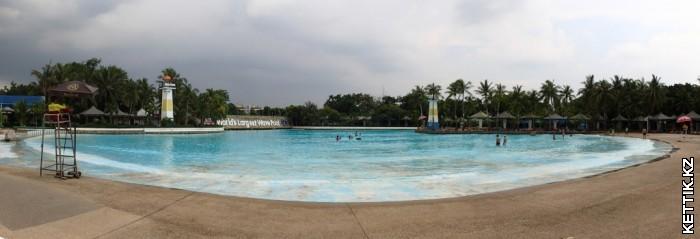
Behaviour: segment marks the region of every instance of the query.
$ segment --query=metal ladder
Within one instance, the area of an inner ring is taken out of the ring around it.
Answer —
[[[44,115],[44,125],[54,126],[52,128],[42,127],[42,131],[41,135],[42,139],[41,145],[40,176],[43,176],[43,171],[50,171],[55,173],[55,177],[63,179],[67,179],[69,177],[78,178],[82,175],[78,169],[76,155],[76,145],[77,141],[76,128],[72,127],[70,114],[66,113],[49,113]],[[54,148],[54,154],[55,156],[53,160],[48,157],[44,157],[44,149],[47,130],[53,130]]]

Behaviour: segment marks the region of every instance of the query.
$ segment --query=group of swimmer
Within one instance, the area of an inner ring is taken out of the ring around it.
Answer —
[[[503,137],[502,143],[501,140],[500,134],[497,134],[496,137],[496,146],[501,146],[501,145],[505,146],[507,143],[507,137],[505,134]],[[562,129],[558,131],[561,133],[562,139],[567,135],[567,133],[566,129]],[[552,139],[555,140],[556,140],[557,131],[553,131],[552,134]],[[568,132],[569,137],[573,137],[573,134],[570,132]]]
[[[351,134],[348,135],[348,140],[354,140],[352,139],[358,140],[362,140],[361,133],[355,131],[354,136]],[[340,135],[336,135],[336,140],[337,142],[343,139],[342,138]]]
[[[562,138],[563,139],[564,139],[567,133],[567,130],[565,129],[560,129],[562,130],[558,130],[561,132]],[[557,135],[556,131],[553,131],[552,134],[552,139],[555,140],[556,140],[556,133]],[[570,132],[567,134],[571,137],[573,137],[573,134]]]
[[[501,146],[501,141],[500,136],[498,133],[496,136],[496,146]],[[507,143],[507,137],[505,134],[503,137],[503,143],[502,143],[504,147]]]

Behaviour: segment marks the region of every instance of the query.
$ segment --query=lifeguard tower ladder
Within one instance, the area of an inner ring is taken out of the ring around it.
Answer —
[[[40,163],[40,176],[43,176],[44,171],[54,172],[55,177],[65,179],[69,177],[78,178],[82,175],[78,169],[76,155],[76,128],[71,126],[71,118],[69,113],[48,113],[43,116],[45,126],[51,126],[42,128],[41,156]],[[46,131],[53,131],[54,145],[54,152],[55,158],[53,159],[44,156],[44,147],[48,136]]]

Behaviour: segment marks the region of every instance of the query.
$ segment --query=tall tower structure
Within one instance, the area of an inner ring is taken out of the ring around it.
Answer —
[[[439,129],[438,108],[438,101],[434,96],[433,98],[429,100],[429,108],[428,117],[427,128],[434,130],[435,130]]]
[[[173,95],[173,91],[176,87],[171,76],[167,75],[163,75],[162,79],[163,79],[161,87],[162,92],[161,105],[161,120],[168,119],[174,119]]]

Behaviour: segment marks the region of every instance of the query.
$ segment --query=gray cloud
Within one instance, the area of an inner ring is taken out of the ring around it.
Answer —
[[[486,78],[509,85],[520,84],[534,89],[545,79],[555,79],[557,83],[577,86],[586,74],[605,76],[616,74],[637,77],[659,74],[669,82],[693,82],[700,67],[700,46],[691,43],[700,41],[700,30],[694,16],[695,2],[685,1],[668,4],[639,1],[624,3],[560,1],[482,1],[442,1],[438,3],[421,1],[323,1],[319,0],[297,1],[242,0],[182,1],[156,0],[99,1],[79,0],[53,1],[29,0],[16,1],[0,0],[0,84],[11,81],[30,82],[29,72],[49,62],[81,61],[91,57],[101,57],[104,63],[122,66],[135,78],[146,77],[153,80],[164,67],[174,67],[200,89],[211,87],[228,89],[234,102],[257,104],[283,105],[311,100],[320,103],[330,94],[360,91],[380,95],[383,87],[389,95],[403,94],[414,85],[434,82],[445,84],[457,78],[476,81]],[[623,10],[637,15],[618,14]],[[616,32],[624,33],[627,37],[617,37]],[[610,19],[595,22],[590,19]]]

